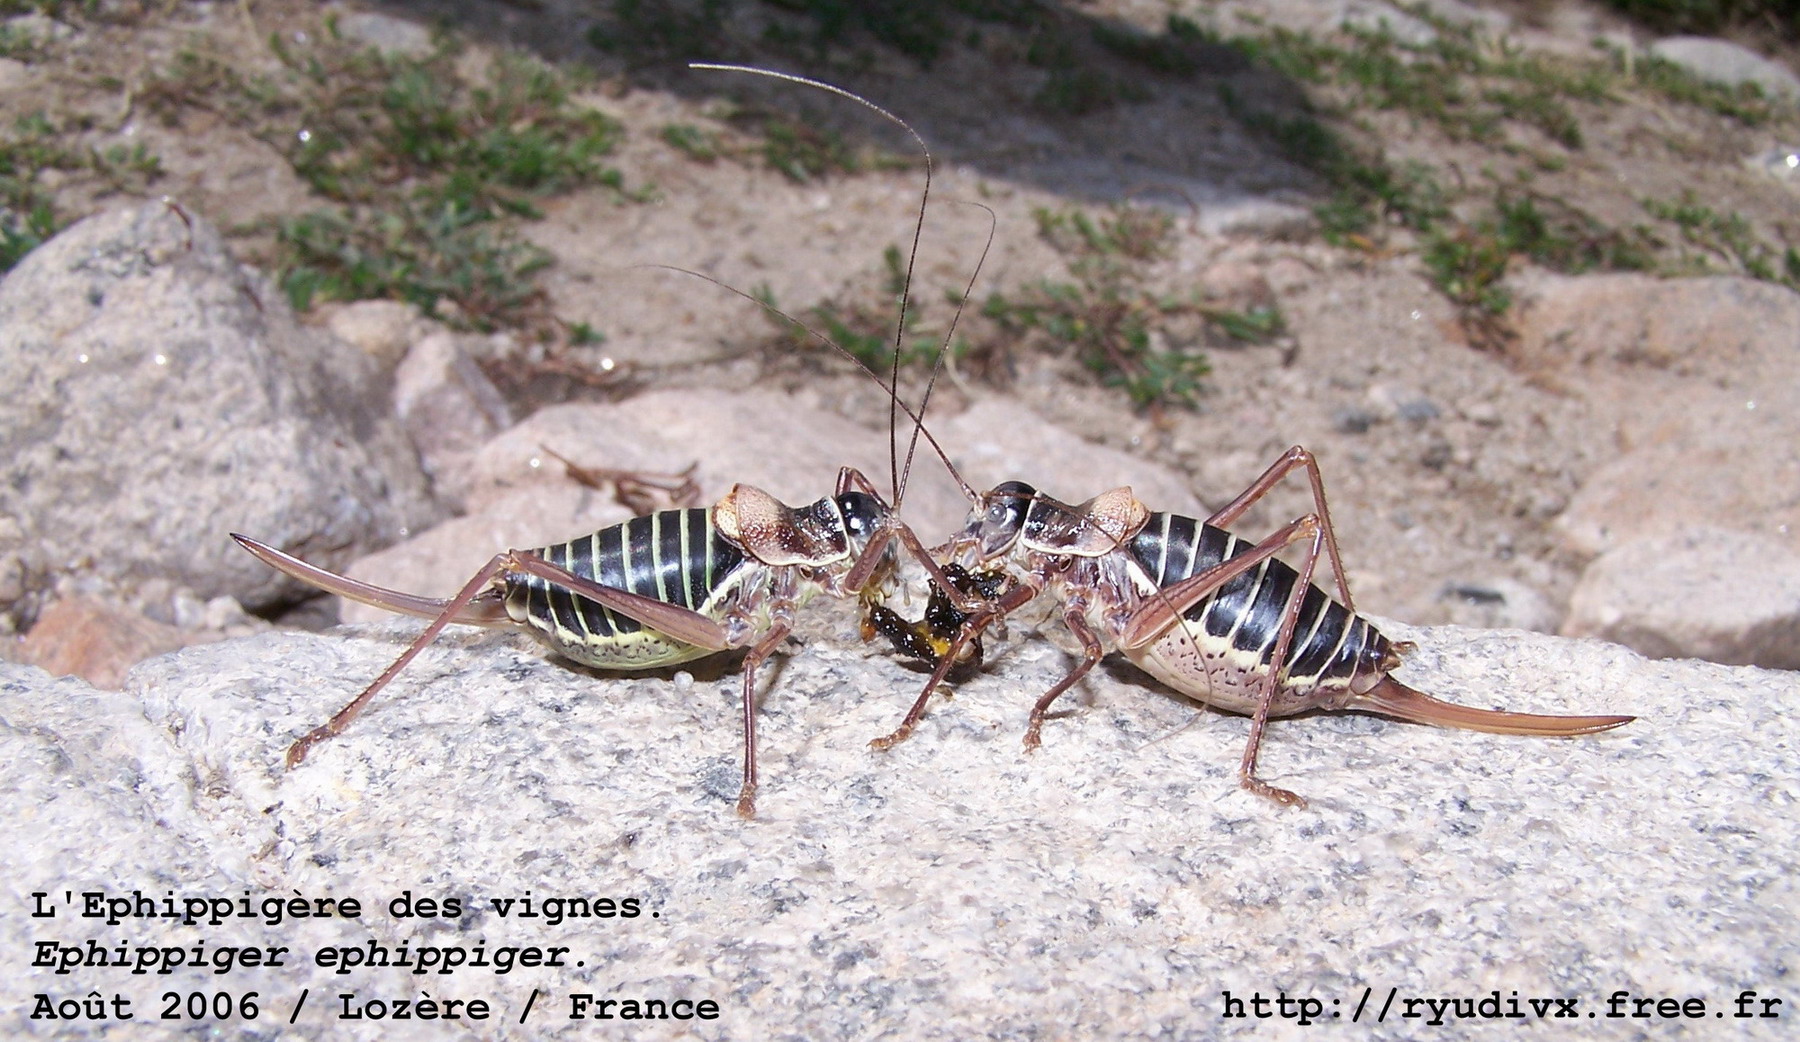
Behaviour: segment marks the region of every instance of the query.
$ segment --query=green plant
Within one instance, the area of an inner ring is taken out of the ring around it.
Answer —
[[[281,45],[276,50],[296,77],[286,101],[295,107],[296,134],[266,137],[287,151],[296,172],[326,197],[351,204],[410,194],[430,202],[453,202],[473,214],[538,216],[532,198],[595,183],[620,188],[623,179],[600,161],[615,145],[621,132],[617,123],[599,111],[572,104],[566,75],[522,54],[505,53],[495,60],[485,82],[467,83],[455,74],[456,47],[445,41],[429,56],[418,58],[328,44],[303,53]]]
[[[987,298],[982,311],[1019,350],[1024,350],[1034,334],[1051,349],[1071,347],[1079,361],[1109,385],[1119,387],[1140,407],[1193,404],[1211,367],[1203,355],[1179,349],[1157,349],[1152,333],[1170,316],[1194,310],[1194,305],[1162,300],[1117,281],[1096,282],[1090,277],[1076,283],[1045,281],[1026,288],[1013,300],[995,292]]]
[[[1775,118],[1777,107],[1754,83],[1745,83],[1735,87],[1703,79],[1674,63],[1654,56],[1628,56],[1613,48],[1608,53],[1615,72],[1623,79],[1635,86],[1654,92],[1668,101],[1697,107],[1735,120],[1747,126],[1762,126]]]
[[[328,18],[320,32],[270,39],[278,70],[253,76],[200,49],[185,49],[146,83],[139,97],[167,122],[178,123],[191,108],[203,107],[281,151],[299,177],[332,205],[277,222],[275,256],[279,281],[298,308],[317,300],[385,297],[410,301],[451,322],[486,329],[504,325],[529,327],[548,337],[557,329],[534,278],[549,262],[549,255],[518,238],[515,221],[540,216],[540,200],[580,188],[600,185],[626,197],[621,174],[604,163],[623,131],[613,119],[573,97],[577,81],[569,73],[520,53],[500,52],[478,72],[471,72],[454,40],[441,36],[427,55],[387,53],[346,42]],[[147,157],[126,152],[107,158],[121,175],[146,170]]]
[[[116,144],[89,150],[88,166],[114,191],[142,191],[163,173],[160,158],[149,151],[143,143],[131,145]]]
[[[1465,310],[1465,318],[1480,323],[1506,312],[1512,298],[1501,282],[1515,258],[1527,258],[1540,265],[1566,274],[1596,270],[1640,270],[1653,266],[1655,241],[1643,228],[1625,232],[1609,228],[1575,208],[1551,200],[1499,190],[1490,210],[1471,221],[1434,231],[1425,239],[1421,258],[1436,287]]]
[[[1424,43],[1401,40],[1384,23],[1377,28],[1344,27],[1333,41],[1283,29],[1230,41],[1247,55],[1296,80],[1345,91],[1353,107],[1405,113],[1436,125],[1453,140],[1499,144],[1509,122],[1533,126],[1563,148],[1579,150],[1583,143],[1579,122],[1564,99],[1596,101],[1605,96],[1605,81],[1593,71],[1522,53],[1504,42],[1488,40],[1474,28],[1435,17],[1421,8],[1410,12],[1428,23],[1432,35]]]
[[[1579,122],[1554,88],[1542,85],[1532,85],[1522,90],[1494,89],[1484,91],[1483,100],[1495,106],[1502,116],[1536,127],[1553,141],[1570,151],[1580,150],[1585,143]]]
[[[972,25],[999,23],[1022,26],[1043,18],[1044,6],[1039,0],[768,0],[769,4],[790,14],[789,19],[770,24],[765,30],[764,42],[789,51],[804,50],[813,62],[829,58],[831,50],[867,41],[893,49],[926,67],[940,57],[949,41],[979,32]],[[958,31],[959,25],[970,26],[967,35]]]
[[[1800,37],[1800,13],[1789,0],[1607,0],[1611,6],[1661,33],[1688,33],[1717,34],[1720,30],[1739,25],[1772,27],[1785,31],[1791,38]]]
[[[67,18],[73,8],[87,9],[96,6],[92,0],[0,0],[0,16],[9,17],[26,14],[36,13],[56,18]]]
[[[1196,75],[1206,67],[1209,46],[1220,44],[1219,37],[1192,20],[1178,14],[1169,14],[1166,20],[1164,33],[1158,34],[1141,32],[1129,27],[1106,22],[1096,22],[1091,30],[1094,41],[1108,51],[1162,75],[1185,77]]]
[[[1062,116],[1079,117],[1108,109],[1122,103],[1142,102],[1151,96],[1146,89],[1131,81],[1119,78],[1100,70],[1088,68],[1058,68],[1051,71],[1048,80],[1033,96],[1033,103],[1045,112]]]
[[[212,112],[228,122],[265,138],[269,131],[263,124],[292,114],[293,105],[280,79],[272,76],[242,73],[231,63],[196,44],[178,50],[165,66],[147,71],[135,92],[136,102],[167,126],[174,127],[193,110]],[[292,130],[291,123],[282,123],[284,129]]]
[[[762,154],[768,165],[797,183],[804,183],[831,173],[853,174],[865,168],[863,160],[836,132],[803,125],[784,118],[769,116],[762,121],[761,128],[764,140]]]
[[[1437,288],[1464,309],[1491,316],[1501,314],[1511,305],[1511,295],[1500,283],[1514,254],[1491,227],[1465,225],[1431,237],[1423,249],[1422,260]]]
[[[1211,367],[1202,353],[1169,342],[1159,334],[1170,322],[1186,317],[1210,318],[1212,314],[1195,300],[1161,297],[1144,289],[1147,265],[1166,255],[1174,219],[1152,208],[1120,207],[1097,219],[1079,210],[1034,210],[1040,235],[1066,256],[1074,281],[1043,280],[1010,297],[996,292],[988,296],[980,314],[999,330],[994,340],[1007,346],[1001,351],[1067,350],[1108,385],[1120,387],[1138,407],[1192,406]]]
[[[1685,192],[1678,201],[1647,199],[1642,202],[1644,209],[1653,216],[1674,223],[1687,244],[1700,251],[1696,266],[1702,270],[1717,270],[1715,262],[1722,262],[1724,270],[1762,280],[1783,283],[1800,290],[1800,252],[1785,244],[1778,250],[1760,239],[1748,220],[1736,212],[1722,214],[1699,202],[1692,192]]]
[[[664,142],[698,162],[709,163],[716,161],[719,157],[721,150],[716,134],[690,124],[668,124],[661,128],[660,135]]]
[[[1347,28],[1324,37],[1272,28],[1228,42],[1255,61],[1308,86],[1305,102],[1271,111],[1268,100],[1240,98],[1228,84],[1219,89],[1226,110],[1292,162],[1320,175],[1328,197],[1314,209],[1326,241],[1373,250],[1415,250],[1437,289],[1456,303],[1473,341],[1484,342],[1505,328],[1498,320],[1512,303],[1503,278],[1522,260],[1558,271],[1669,269],[1671,240],[1688,247],[1687,266],[1725,267],[1758,277],[1787,279],[1789,247],[1732,215],[1649,209],[1681,230],[1679,236],[1661,236],[1648,225],[1607,224],[1570,202],[1571,173],[1618,164],[1615,155],[1581,155],[1590,140],[1589,121],[1605,113],[1605,140],[1615,141],[1620,110],[1662,110],[1672,101],[1750,125],[1782,118],[1754,88],[1729,89],[1699,80],[1667,62],[1606,50],[1594,59],[1544,56],[1414,6],[1405,12],[1429,31],[1402,38],[1387,28]],[[1393,160],[1382,143],[1400,130],[1409,136],[1408,154],[1454,154],[1454,160]],[[1422,131],[1455,146],[1454,150],[1422,148],[1416,140]],[[1687,112],[1668,124],[1677,127],[1697,114]]]
[[[68,126],[54,122],[47,113],[39,111],[16,118],[10,131],[0,135],[0,273],[11,268],[21,257],[61,229],[55,195],[47,186],[46,174],[55,171],[62,185],[77,184],[96,194],[117,191],[142,192],[162,174],[160,159],[139,142],[129,146],[118,143],[101,146],[82,143],[85,120],[72,120]]]
[[[1297,165],[1315,170],[1328,184],[1328,199],[1313,208],[1325,240],[1335,245],[1369,245],[1370,237],[1389,224],[1424,232],[1449,215],[1446,194],[1432,169],[1418,160],[1394,166],[1373,149],[1355,147],[1339,132],[1314,113],[1281,114],[1251,107],[1227,84],[1218,90],[1224,107],[1243,125],[1271,142],[1282,156]]]
[[[1144,101],[1150,97],[1149,91],[1135,81],[1118,77],[1084,60],[1072,40],[1051,23],[1034,33],[1027,48],[1025,61],[1048,72],[1047,79],[1031,98],[1034,106],[1045,112],[1058,116],[1077,117],[1108,109],[1122,102]]]
[[[591,26],[585,35],[588,43],[597,49],[643,62],[660,61],[668,57],[716,60],[724,51],[723,23],[727,8],[726,0],[702,0],[670,3],[665,0],[614,0],[609,20]]]
[[[1174,226],[1174,218],[1165,211],[1150,208],[1121,206],[1113,209],[1108,216],[1096,221],[1079,209],[1056,211],[1041,207],[1032,210],[1040,236],[1065,253],[1118,257],[1133,261],[1152,261],[1166,255]]]
[[[771,0],[774,4],[813,21],[812,33],[802,34],[772,26],[764,36],[771,43],[809,44],[816,55],[823,55],[829,45],[845,41],[857,32],[866,33],[879,43],[890,46],[923,64],[928,64],[941,54],[943,43],[950,35],[943,4],[902,0],[866,0],[859,2],[844,0]]]
[[[83,154],[63,143],[64,136],[42,111],[17,117],[10,132],[0,137],[0,273],[11,269],[24,255],[56,233],[60,226],[50,192],[44,188],[41,177],[47,170],[78,171],[87,163]]]
[[[297,310],[321,299],[349,300],[387,298],[411,301],[426,312],[457,324],[488,330],[504,325],[529,327],[543,321],[544,295],[532,277],[551,261],[544,251],[519,241],[508,227],[447,201],[431,209],[416,203],[351,219],[336,211],[317,211],[279,222],[280,283]]]
[[[567,330],[567,343],[571,346],[598,346],[606,341],[606,335],[585,321],[578,321],[570,324]]]
[[[664,139],[673,145],[691,153],[700,150],[741,160],[756,157],[797,184],[832,175],[848,175],[891,165],[893,161],[875,152],[854,147],[834,130],[809,123],[798,117],[754,104],[729,107],[718,114],[730,127],[752,138],[754,143],[739,144],[721,140],[719,136],[689,126],[665,128]]]
[[[906,266],[899,247],[891,244],[883,251],[885,278],[881,293],[860,294],[847,301],[832,301],[808,309],[805,324],[789,318],[778,308],[767,286],[762,286],[754,294],[783,335],[775,351],[819,350],[818,335],[836,344],[872,373],[885,374],[895,365],[896,324],[899,320],[895,305],[907,288]],[[928,325],[923,301],[915,296],[908,307],[900,340],[899,368],[936,365],[944,334]],[[953,361],[968,349],[966,344],[957,341],[948,348]]]
[[[25,255],[51,237],[59,228],[49,205],[41,202],[20,213],[8,207],[0,207],[0,273],[11,270]]]
[[[0,57],[26,62],[36,61],[43,49],[43,43],[37,35],[12,25],[0,25]]]
[[[1391,224],[1426,233],[1451,216],[1447,193],[1430,167],[1416,160],[1396,167],[1379,157],[1368,158],[1346,153],[1330,171],[1336,183],[1333,197],[1320,212],[1329,241],[1341,241],[1343,236],[1370,231],[1381,225]],[[1335,240],[1332,232],[1342,233]]]
[[[1202,309],[1202,313],[1210,323],[1228,338],[1250,344],[1266,344],[1287,332],[1284,314],[1276,305],[1253,306],[1243,311],[1210,308]]]

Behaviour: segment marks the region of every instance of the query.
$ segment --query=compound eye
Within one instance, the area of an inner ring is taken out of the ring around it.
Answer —
[[[989,505],[984,515],[991,524],[1015,527],[1021,524],[1031,501],[1038,494],[1035,488],[1023,482],[1011,481],[997,486],[989,495]]]
[[[861,493],[851,492],[837,498],[836,504],[844,520],[846,530],[853,535],[860,536],[869,534],[873,528],[874,512],[867,496]],[[822,517],[828,516],[829,512],[823,500],[820,504],[820,513]]]

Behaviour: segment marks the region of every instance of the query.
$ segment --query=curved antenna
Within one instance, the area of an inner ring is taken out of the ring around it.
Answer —
[[[922,433],[972,503],[978,497],[957,472],[940,446],[924,428],[921,417],[950,341],[945,340],[917,414],[902,405],[898,392],[900,363],[911,300],[911,288],[931,190],[934,166],[930,151],[923,138],[908,122],[881,106],[846,89],[813,78],[757,67],[733,64],[694,62],[687,67],[696,70],[746,73],[816,88],[858,103],[902,128],[916,142],[925,163],[924,180],[912,243],[902,281],[899,313],[893,340],[890,378],[886,387],[890,397],[890,470],[894,511],[899,512],[918,439]],[[900,466],[897,438],[898,417],[903,410],[914,423],[914,433],[910,441],[904,469]],[[848,351],[801,323],[795,322],[816,337],[848,356]],[[993,231],[990,227],[988,247],[992,244]],[[972,292],[974,274],[969,283]],[[988,255],[985,247],[982,260]]]
[[[997,215],[992,208],[983,203],[966,200],[953,200],[951,202],[978,207],[986,212],[989,218],[989,228],[981,255],[971,271],[968,282],[959,300],[956,311],[944,335],[918,407],[920,418],[926,412],[938,378],[944,370],[957,327],[996,237]],[[979,496],[965,482],[923,426],[922,420],[915,419],[915,427],[908,446],[905,466],[898,480],[898,488],[903,491],[907,484],[919,436],[923,434],[946,465],[951,475],[973,504]],[[896,349],[896,383],[897,379],[898,348]],[[898,511],[898,499],[894,507]]]
[[[897,415],[903,413],[915,426],[915,439],[922,435],[972,504],[981,498],[962,478],[937,440],[925,426],[920,414],[899,400],[897,395],[848,350],[817,329],[789,315],[771,303],[710,275],[677,266],[658,263],[640,263],[628,266],[629,269],[658,269],[686,275],[706,281],[762,308],[768,313],[798,327],[815,340],[851,361],[860,373],[872,380],[889,393]],[[893,505],[896,511],[899,505],[897,500]]]

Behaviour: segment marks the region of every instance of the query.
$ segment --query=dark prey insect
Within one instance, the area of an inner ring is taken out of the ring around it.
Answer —
[[[931,582],[927,605],[920,620],[907,620],[885,604],[866,598],[861,634],[864,641],[883,635],[898,652],[935,665],[948,651],[950,645],[974,612],[998,596],[1006,588],[1006,576],[999,571],[977,576],[954,562],[942,568],[951,589],[964,598],[978,598],[969,609],[960,608],[943,586]],[[977,635],[963,645],[956,669],[978,669],[982,662],[982,644]]]
[[[1049,498],[1023,482],[1008,482],[983,495],[946,551],[946,561],[985,578],[1004,574],[1008,586],[983,609],[956,613],[965,619],[942,650],[927,645],[938,668],[898,729],[871,744],[884,749],[906,738],[921,717],[931,694],[984,628],[1048,591],[1061,600],[1063,621],[1083,647],[1082,661],[1034,703],[1023,744],[1038,747],[1042,725],[1053,703],[1100,661],[1109,642],[1144,670],[1188,697],[1253,718],[1239,773],[1243,787],[1286,804],[1304,805],[1301,796],[1263,781],[1257,775],[1258,754],[1267,719],[1312,710],[1366,710],[1419,722],[1499,733],[1568,736],[1604,731],[1632,721],[1630,716],[1552,716],[1487,710],[1440,701],[1390,677],[1413,645],[1389,640],[1355,612],[1326,508],[1322,479],[1312,453],[1296,445],[1239,497],[1204,521],[1149,509],[1122,487],[1075,506]],[[1255,545],[1224,529],[1296,467],[1306,469],[1316,508]],[[1335,600],[1311,581],[1321,552],[1330,558],[1339,599]],[[1294,543],[1306,544],[1297,570],[1274,556]],[[917,627],[943,638],[927,617]]]

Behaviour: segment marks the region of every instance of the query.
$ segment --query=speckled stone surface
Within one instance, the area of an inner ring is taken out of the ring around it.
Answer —
[[[1636,712],[1638,722],[1605,735],[1559,741],[1453,732],[1352,714],[1275,722],[1263,758],[1266,777],[1311,797],[1308,809],[1284,809],[1238,790],[1234,772],[1249,723],[1175,698],[1114,659],[1071,697],[1034,755],[1019,748],[1029,702],[1070,662],[1051,636],[1022,628],[900,747],[878,754],[865,743],[893,728],[923,678],[848,638],[853,620],[833,616],[766,677],[760,718],[764,780],[756,821],[734,815],[740,741],[733,665],[621,680],[567,668],[513,638],[461,632],[436,644],[347,732],[290,772],[280,766],[286,745],[356,692],[414,632],[405,623],[322,636],[274,634],[186,650],[139,666],[118,695],[0,663],[4,784],[14,802],[4,865],[5,1034],[101,1038],[101,1028],[27,1020],[32,994],[133,993],[140,1019],[118,1038],[172,1037],[190,1024],[157,1021],[163,991],[260,992],[261,1018],[223,1024],[225,1037],[835,1039],[1316,1037],[1298,1027],[1298,998],[1318,1000],[1315,1018],[1347,1020],[1335,1037],[1516,1037],[1516,1020],[1429,1027],[1432,1009],[1406,999],[1488,998],[1531,1015],[1528,999],[1574,999],[1579,1020],[1533,1023],[1534,1037],[1788,1037],[1799,956],[1795,674],[1641,658],[1613,645],[1512,632],[1392,629],[1422,645],[1400,677],[1448,699],[1543,712]],[[117,892],[361,898],[362,918],[198,926],[30,917],[31,892]],[[295,949],[285,968],[134,977],[117,970],[30,969],[31,941],[95,937],[167,944],[279,944]],[[339,975],[312,963],[321,948],[377,945],[566,946],[565,966],[418,975],[392,968]],[[495,1018],[483,1023],[338,1021],[343,995],[489,1000]],[[569,1020],[573,995],[717,1002],[718,1020]],[[500,915],[494,897],[635,899],[637,917],[534,919]],[[1609,995],[1704,1000],[1701,1020],[1608,1018]],[[460,917],[395,919],[387,902],[403,893],[463,901]],[[1782,1019],[1728,1019],[1742,990],[1784,1000]]]

